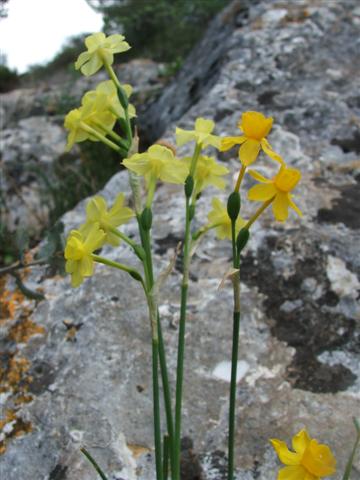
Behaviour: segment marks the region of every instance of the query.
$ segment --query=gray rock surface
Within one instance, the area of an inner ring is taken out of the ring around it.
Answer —
[[[290,165],[300,168],[304,176],[297,190],[297,202],[304,213],[302,220],[292,215],[286,224],[275,223],[269,211],[253,229],[252,240],[242,259],[242,312],[237,422],[237,479],[275,479],[278,464],[268,439],[274,436],[289,441],[292,435],[304,426],[319,440],[330,445],[339,463],[334,479],[339,480],[354,438],[351,417],[360,411],[359,209],[359,45],[360,13],[355,0],[309,1],[234,3],[210,26],[212,45],[205,38],[152,113],[154,128],[147,137],[163,136],[173,142],[174,123],[190,129],[196,116],[216,118],[218,135],[237,134],[235,125],[243,110],[260,110],[275,117],[276,126],[268,139]],[[99,266],[95,275],[76,290],[71,290],[68,278],[49,277],[45,269],[35,267],[26,279],[32,288],[41,287],[47,299],[37,304],[20,300],[14,318],[3,322],[0,329],[8,372],[17,371],[33,399],[17,405],[13,404],[21,393],[10,386],[0,397],[5,409],[15,410],[15,419],[9,417],[1,468],[5,479],[92,480],[97,477],[79,453],[79,446],[85,444],[109,474],[109,479],[153,479],[149,331],[145,302],[138,288],[121,273]],[[192,267],[187,333],[186,372],[183,433],[194,442],[184,455],[198,461],[207,480],[224,478],[228,384],[226,380],[231,340],[231,288],[217,288],[230,263],[230,245],[209,234],[197,250]],[[183,233],[183,204],[180,187],[160,185],[155,198],[154,238],[156,271],[165,267]],[[175,366],[181,272],[176,266],[162,291],[160,306],[170,370]],[[126,172],[120,172],[106,185],[103,195],[112,199],[119,190],[129,193]],[[28,320],[38,325],[30,339],[14,334],[12,326],[23,323],[26,308]],[[83,221],[84,202],[63,217],[67,231]],[[126,246],[122,245],[117,250],[105,249],[103,255],[128,263],[137,264]],[[206,217],[214,191],[210,190],[199,199],[197,225]],[[229,164],[234,174],[238,168],[235,150],[218,156]],[[199,89],[193,98],[190,85],[198,66],[202,73]],[[259,171],[269,176],[273,170],[269,162],[259,161]],[[127,235],[136,235],[135,222],[124,227]],[[360,475],[360,458],[356,457],[353,479]],[[254,207],[245,202],[243,216],[247,217]],[[218,60],[215,73],[207,66]],[[187,145],[179,153],[191,153]],[[30,432],[16,437],[20,429]],[[22,358],[30,363],[20,368]],[[245,188],[253,183],[246,177]],[[189,83],[184,91],[184,75]]]

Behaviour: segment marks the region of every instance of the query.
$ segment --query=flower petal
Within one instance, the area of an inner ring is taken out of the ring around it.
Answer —
[[[259,184],[254,186],[249,190],[248,195],[248,199],[252,201],[265,201],[269,200],[276,195],[276,190],[273,184]]]
[[[247,174],[248,173],[256,180],[262,183],[268,183],[266,184],[273,183],[274,182],[270,179],[268,179],[260,174],[260,173],[254,170],[247,170]]]
[[[103,62],[100,58],[95,52],[89,59],[89,61],[83,64],[81,68],[80,68],[82,73],[86,76],[90,76],[97,72],[102,66]]]
[[[177,127],[176,130],[176,143],[179,147],[191,141],[196,140],[196,135],[194,131],[187,131],[183,129]]]
[[[182,162],[178,160],[172,160],[171,162],[165,164],[161,170],[159,176],[161,180],[165,182],[179,184],[184,184],[185,180],[188,175],[188,167]]]
[[[264,152],[272,159],[280,163],[280,164],[284,164],[284,161],[280,155],[273,151],[272,147],[271,146],[268,141],[264,138],[261,141],[261,146]]]
[[[91,222],[99,222],[102,215],[106,212],[107,208],[107,205],[105,200],[102,196],[98,195],[89,200],[86,207],[87,220]]]
[[[226,151],[230,149],[234,146],[236,145],[240,145],[245,142],[247,138],[243,136],[236,136],[234,137],[226,137],[221,139],[221,144],[220,151]]]
[[[102,32],[98,32],[92,34],[85,39],[85,44],[88,49],[91,53],[101,46],[105,40],[106,38],[105,34]]]
[[[248,166],[254,162],[257,158],[260,150],[260,142],[257,140],[251,139],[247,139],[242,145],[240,148],[239,152],[239,156],[240,160],[244,166]]]
[[[94,266],[94,262],[90,256],[84,256],[79,262],[79,271],[81,276],[86,277],[93,275]]]
[[[144,153],[140,154],[135,154],[133,155],[129,158],[123,160],[122,163],[126,168],[141,176],[145,176],[150,170],[150,167],[147,153]]]
[[[78,287],[83,282],[83,278],[78,267],[78,265],[75,270],[72,272],[71,277],[71,286],[74,288]]]
[[[292,442],[292,446],[296,453],[298,453],[302,455],[310,442],[310,438],[306,430],[304,429],[300,431],[293,437]]]
[[[305,480],[307,472],[306,471],[303,467],[299,465],[300,466],[288,466],[284,468],[281,469],[278,474],[277,480]]]
[[[99,223],[93,223],[84,243],[84,247],[85,247],[87,252],[91,253],[101,247],[105,238],[105,234],[104,231],[99,228]]]
[[[91,57],[91,54],[88,52],[82,52],[78,57],[75,63],[75,69],[77,70],[81,68],[86,62],[88,62]]]
[[[278,191],[272,205],[273,212],[276,219],[277,220],[282,222],[286,220],[288,217],[289,200],[288,195],[287,193],[281,192]]]
[[[199,133],[203,133],[210,134],[213,130],[215,126],[214,122],[212,120],[208,119],[201,118],[197,118],[195,122],[195,131]]]
[[[220,149],[221,145],[221,138],[217,136],[213,135],[208,135],[203,142],[202,141],[204,147],[210,145],[218,149]]]
[[[288,199],[290,208],[292,208],[301,218],[303,215],[301,211],[298,207],[294,202],[291,197],[293,196],[289,195],[288,194]]]
[[[270,442],[275,450],[281,462],[286,465],[299,466],[301,461],[301,455],[297,453],[291,452],[287,447],[286,443],[280,440],[276,439],[271,439]],[[287,477],[281,477],[285,479]]]

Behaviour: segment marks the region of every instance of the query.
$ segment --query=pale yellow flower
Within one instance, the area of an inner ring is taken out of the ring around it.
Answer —
[[[271,179],[267,179],[257,172],[253,170],[249,170],[249,174],[255,179],[264,185],[256,185],[251,188],[248,193],[249,200],[266,202],[273,198],[272,207],[275,218],[279,221],[285,221],[288,216],[288,210],[290,206],[299,216],[303,216],[300,210],[293,201],[290,192],[295,188],[301,177],[301,174],[299,170],[293,168],[289,168],[283,165],[276,176]]]
[[[64,126],[69,131],[66,149],[68,152],[75,143],[79,143],[86,140],[99,141],[99,139],[87,128],[89,127],[96,130],[103,135],[105,129],[103,129],[97,125],[101,125],[110,130],[112,129],[116,121],[115,116],[108,110],[101,109],[101,104],[100,102],[95,105],[89,102],[76,109],[71,110],[66,116],[64,122]]]
[[[82,99],[82,104],[85,105],[91,104],[93,110],[102,112],[107,111],[114,115],[114,123],[116,118],[121,118],[125,119],[125,112],[119,100],[118,95],[117,88],[112,80],[107,80],[98,84],[95,90],[90,91],[85,94]],[[132,93],[132,88],[129,84],[120,85],[128,98],[129,98]],[[135,106],[129,104],[128,111],[130,119],[136,116]]]
[[[73,287],[77,287],[82,283],[84,278],[93,275],[94,265],[94,261],[92,257],[93,252],[102,246],[106,236],[103,230],[99,229],[99,223],[94,223],[86,234],[85,234],[78,230],[72,230],[69,235],[66,245],[64,254],[66,261],[65,271],[71,274],[71,284]]]
[[[225,179],[221,178],[229,173],[228,168],[220,164],[212,157],[201,155],[198,157],[194,177],[195,185],[194,187],[196,195],[206,188],[211,185],[216,187],[220,189],[224,189],[226,185]],[[191,165],[192,159],[191,157],[186,157],[182,159],[188,166],[189,170]]]
[[[327,445],[319,444],[314,438],[312,440],[305,429],[299,432],[293,437],[292,442],[293,451],[289,450],[285,442],[277,439],[271,439],[270,441],[276,452],[281,462],[287,466],[278,472],[277,480],[319,480],[324,477],[334,474],[336,470],[336,461],[330,449]]]
[[[124,206],[125,197],[123,193],[118,194],[112,207],[108,209],[106,201],[102,196],[98,195],[94,197],[87,203],[86,210],[86,223],[79,229],[85,236],[90,230],[94,223],[98,223],[100,227],[106,235],[104,239],[104,243],[108,243],[114,246],[119,245],[120,239],[112,230],[123,224],[128,222],[134,215],[133,210]]]
[[[217,237],[220,239],[226,239],[224,238],[232,239],[231,224],[231,220],[228,214],[227,210],[227,206],[221,202],[221,200],[217,198],[212,198],[212,210],[209,212],[208,217],[209,223],[208,227],[213,226],[215,227]],[[241,228],[245,226],[246,221],[240,217],[236,221],[236,236]]]
[[[80,54],[75,64],[75,68],[80,70],[86,76],[94,75],[104,64],[108,65],[112,65],[114,58],[114,54],[124,52],[130,49],[130,47],[128,43],[124,41],[125,36],[117,34],[106,37],[104,33],[100,32],[101,33],[95,33],[89,36],[85,40],[85,44],[87,48],[87,51]]]
[[[243,134],[242,136],[230,137],[226,137],[222,139],[220,151],[226,151],[236,145],[241,145],[239,152],[239,157],[242,164],[246,167],[253,163],[257,158],[261,149],[271,158],[281,163],[283,163],[281,156],[274,152],[266,137],[269,133],[272,127],[273,121],[271,117],[267,118],[260,112],[249,111],[242,114],[241,122],[238,123],[238,127]]]
[[[130,170],[139,175],[144,177],[148,184],[152,181],[158,179],[168,183],[183,184],[188,174],[188,168],[184,163],[174,157],[172,150],[163,146],[155,144],[148,149],[147,152],[135,154],[131,157],[123,160],[123,165]]]
[[[217,148],[220,148],[221,138],[212,134],[215,126],[214,121],[202,118],[197,118],[195,122],[195,129],[188,131],[180,128],[176,128],[176,142],[178,146],[180,146],[191,141],[195,141],[199,145],[205,147],[211,145]]]

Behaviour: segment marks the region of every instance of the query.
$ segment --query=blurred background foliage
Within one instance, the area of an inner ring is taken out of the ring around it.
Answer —
[[[118,32],[121,25],[124,36],[133,48],[127,54],[131,57],[145,57],[161,62],[173,62],[180,58],[184,58],[190,51],[195,42],[200,38],[208,23],[218,11],[227,4],[229,0],[94,0],[87,0],[90,6],[103,14],[104,22],[104,32],[109,33]]]

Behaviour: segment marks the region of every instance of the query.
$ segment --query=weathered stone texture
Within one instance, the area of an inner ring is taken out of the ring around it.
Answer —
[[[351,417],[360,411],[359,261],[359,135],[360,115],[359,92],[359,49],[360,13],[356,0],[340,0],[336,2],[306,0],[294,2],[235,2],[218,17],[177,78],[150,111],[151,123],[144,124],[147,138],[162,136],[174,142],[174,124],[190,129],[196,116],[216,119],[218,135],[236,134],[236,123],[242,110],[260,110],[274,116],[276,125],[268,140],[289,164],[302,170],[303,176],[296,200],[305,215],[301,219],[292,215],[286,224],[275,223],[269,211],[254,228],[251,242],[242,259],[242,312],[240,354],[242,376],[238,390],[237,466],[239,480],[274,479],[278,465],[268,439],[273,436],[289,441],[293,434],[305,425],[313,436],[332,446],[339,467],[334,479],[339,480],[354,438]],[[28,279],[33,287],[42,286],[47,299],[33,307],[32,319],[46,331],[17,348],[31,363],[33,402],[23,405],[17,414],[32,424],[32,433],[9,441],[1,465],[6,479],[91,480],[97,477],[77,450],[84,443],[113,479],[153,478],[151,457],[148,452],[153,446],[151,415],[150,337],[145,301],[138,287],[123,274],[98,266],[95,275],[75,291],[70,288],[68,278],[47,278],[43,268],[34,269]],[[217,241],[210,233],[197,249],[192,267],[187,331],[186,372],[183,433],[194,441],[193,451],[187,450],[187,456],[198,454],[207,479],[224,478],[228,383],[218,375],[225,376],[231,348],[231,288],[217,288],[230,263],[230,244]],[[183,202],[180,188],[161,184],[155,196],[154,241],[156,270],[164,269],[183,233]],[[179,282],[181,275],[177,264],[161,293],[160,307],[170,370],[174,369],[179,308]],[[110,200],[120,189],[128,193],[126,172],[119,172],[106,186],[103,193]],[[207,191],[199,201],[197,227],[205,221],[214,190]],[[67,230],[79,224],[84,216],[84,202],[63,218]],[[135,265],[129,249],[122,245],[117,250],[104,249],[104,255]],[[235,150],[219,155],[219,159],[229,163],[234,174],[238,168]],[[259,160],[258,171],[270,176],[275,167],[271,161]],[[125,234],[136,235],[135,222],[125,226]],[[243,217],[255,208],[244,200]],[[352,478],[359,476],[360,466],[358,455]],[[9,321],[1,327],[5,341],[9,327]],[[190,145],[178,151],[190,154]],[[246,177],[245,188],[253,183]],[[5,396],[5,405],[13,401]]]

